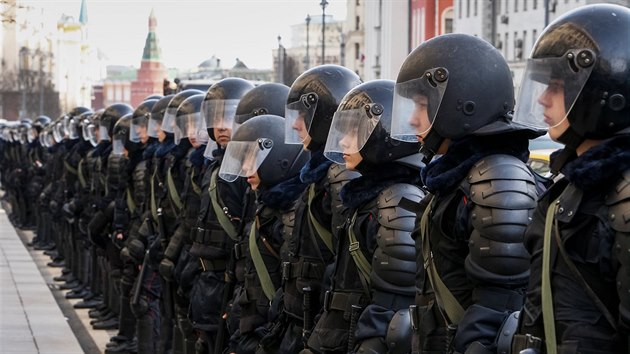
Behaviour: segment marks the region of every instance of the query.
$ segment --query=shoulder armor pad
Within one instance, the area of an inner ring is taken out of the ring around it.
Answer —
[[[427,194],[419,187],[414,185],[400,183],[386,188],[377,196],[378,221],[380,225],[376,237],[378,246],[373,255],[371,280],[373,288],[395,293],[412,296],[414,292],[415,276],[417,269],[415,243],[411,235],[415,225],[417,214],[421,212],[422,201]]]
[[[514,157],[507,155],[491,155],[477,163],[470,171],[468,181],[470,185],[469,196],[474,205],[471,211],[471,219],[473,227],[486,237],[490,239],[500,238],[502,242],[522,242],[523,232],[531,220],[531,216],[537,204],[537,192],[534,176],[523,162]]]
[[[334,206],[341,206],[340,192],[343,186],[349,181],[360,176],[359,172],[347,170],[343,165],[333,163],[329,168],[327,174],[327,183],[330,187],[331,198],[333,205],[333,212],[335,212]]]
[[[609,208],[609,215],[608,215],[611,227],[618,232],[630,232],[630,170],[625,171],[620,180],[615,187],[606,197],[605,203]]]
[[[536,206],[537,196],[535,177],[523,162],[513,156],[505,155],[491,155],[476,163],[470,171],[467,182],[470,186],[470,196],[474,203],[480,205],[494,208],[505,209],[532,209]]]
[[[377,204],[379,215],[379,223],[385,227],[398,230],[411,232],[414,228],[416,216],[421,210],[421,202],[427,194],[418,186],[403,183],[393,185],[384,189],[379,195],[377,200]]]
[[[297,199],[288,210],[284,211],[281,215],[282,229],[283,239],[285,240],[284,244],[288,244],[289,239],[292,237],[293,231],[295,225],[295,221],[296,211],[299,199]]]

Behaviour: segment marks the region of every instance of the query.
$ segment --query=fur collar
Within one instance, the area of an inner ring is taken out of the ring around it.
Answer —
[[[172,137],[167,135],[166,139],[160,143],[158,147],[155,152],[154,156],[157,158],[162,158],[171,151],[176,148],[176,146],[174,142]]]
[[[356,178],[347,182],[341,190],[340,196],[345,207],[355,209],[376,198],[381,191],[390,186],[399,183],[406,183],[420,186],[421,181],[419,171],[409,166],[393,162],[390,162],[380,165],[380,169],[367,172]]]
[[[596,146],[593,147],[577,158],[566,164],[561,170],[567,179],[583,191],[594,190],[600,190],[604,188],[609,188],[612,184],[616,183],[623,173],[630,168],[630,135],[621,135],[609,139]],[[559,151],[552,153],[552,160],[559,152]]]
[[[422,179],[425,185],[430,192],[437,195],[450,193],[461,181],[468,173],[474,164],[481,159],[487,156],[495,154],[503,154],[515,156],[525,163],[527,161],[529,154],[528,146],[529,140],[525,135],[519,132],[487,136],[472,136],[450,142],[447,153],[429,163],[422,171]]]
[[[299,176],[295,176],[287,180],[283,181],[268,189],[259,191],[259,200],[265,205],[273,209],[280,210],[285,210],[289,209],[296,199],[301,195],[308,185],[308,184],[302,182]]]
[[[156,141],[152,141],[147,145],[142,154],[143,160],[147,160],[152,158],[160,144]]]
[[[202,166],[203,165],[205,160],[204,155],[203,155],[205,151],[206,145],[201,145],[201,146],[197,148],[189,155],[188,159],[192,164],[193,166],[198,167]]]
[[[316,182],[320,180],[326,176],[328,169],[333,163],[323,155],[323,150],[319,150],[312,153],[310,158],[308,162],[304,165],[300,172],[300,177],[302,182],[306,184],[311,184]]]
[[[98,143],[94,149],[93,151],[94,151],[92,155],[94,157],[101,157],[105,154],[108,147],[110,147],[111,144],[107,141],[103,141],[99,143]]]

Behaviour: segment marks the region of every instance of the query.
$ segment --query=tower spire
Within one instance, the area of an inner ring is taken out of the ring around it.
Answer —
[[[149,31],[145,43],[142,61],[161,61],[161,50],[159,46],[159,42],[156,34],[157,20],[154,13],[154,11],[152,8],[149,18],[148,25]]]
[[[81,5],[79,18],[79,22],[83,25],[86,25],[88,21],[87,8],[86,0],[82,0]]]

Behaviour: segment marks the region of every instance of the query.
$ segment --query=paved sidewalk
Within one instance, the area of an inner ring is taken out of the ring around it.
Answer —
[[[34,260],[25,247],[13,226],[9,221],[4,210],[0,208],[0,353],[59,353],[68,354],[84,352],[77,339],[40,272]]]

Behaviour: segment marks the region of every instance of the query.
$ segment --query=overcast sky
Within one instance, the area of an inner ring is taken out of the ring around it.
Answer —
[[[222,59],[222,67],[232,67],[237,57],[251,68],[272,68],[272,49],[278,47],[277,36],[281,34],[283,44],[288,46],[290,42],[290,25],[303,23],[307,15],[322,15],[320,0],[87,0],[89,34],[93,43],[107,55],[110,64],[139,66],[148,29],[148,16],[153,8],[158,22],[157,33],[162,51],[163,62],[168,67],[191,68],[214,55]],[[47,20],[56,23],[62,13],[73,16],[78,20],[81,0],[22,0],[35,8],[45,8]],[[346,0],[329,0],[325,13],[340,21],[346,18]]]

